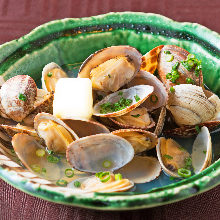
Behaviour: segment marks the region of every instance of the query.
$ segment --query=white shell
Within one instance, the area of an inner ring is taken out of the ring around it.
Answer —
[[[67,148],[67,159],[70,164],[76,169],[82,171],[93,173],[104,171],[113,171],[118,169],[122,167],[126,164],[131,161],[134,156],[134,150],[132,146],[129,142],[122,138],[115,135],[109,134],[98,134],[96,135],[88,136],[80,139],[70,144]],[[106,160],[111,162],[110,166],[106,168],[102,165]]]

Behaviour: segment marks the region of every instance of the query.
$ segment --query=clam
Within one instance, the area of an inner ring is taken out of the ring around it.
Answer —
[[[144,107],[138,107],[136,108],[130,112],[127,112],[129,113],[116,117],[112,118],[108,118],[111,120],[120,127],[123,128],[130,128],[145,129],[149,129],[155,126],[155,123],[149,114],[146,108]]]
[[[33,111],[34,107],[34,103],[37,95],[37,87],[34,81],[30,76],[24,75],[18,75],[16,76],[11,78],[5,82],[2,86],[0,91],[1,107],[1,111],[10,118],[14,120],[15,121],[20,122],[29,114]]]
[[[111,174],[107,174],[111,177],[110,178],[107,182],[101,182],[101,181],[98,177],[94,176],[81,178],[77,179],[74,181],[68,184],[68,187],[73,188],[76,193],[80,193],[99,192],[105,193],[116,192],[121,192],[126,191],[130,189],[134,186],[134,183],[131,181],[127,179],[124,179],[116,180],[114,174],[110,173]],[[77,185],[76,182],[77,181],[78,185],[80,182],[80,186],[78,187],[74,186]]]
[[[34,125],[35,129],[40,137],[44,140],[46,145],[48,149],[58,153],[65,153],[66,150],[68,145],[78,138],[77,134],[68,126],[61,120],[47,113],[40,113],[35,117],[34,121]]]
[[[177,85],[173,87],[176,92],[171,93],[169,99],[167,107],[171,113],[173,117],[175,122],[180,128],[168,129],[164,131],[166,135],[170,135],[189,136],[196,134],[196,130],[195,126],[197,125],[200,127],[206,125],[210,130],[214,128],[220,124],[219,116],[220,108],[219,109],[220,104],[220,100],[217,95],[208,93],[198,86],[189,84],[180,84],[182,85]]]
[[[187,83],[187,77],[191,81],[195,83],[195,85],[202,86],[203,84],[203,78],[201,68],[201,64],[198,64],[198,66],[195,66],[195,62],[192,60],[196,58],[195,57],[187,51],[182,48],[175,45],[165,45],[161,50],[158,59],[158,65],[157,67],[160,78],[167,88],[169,88],[174,85],[180,83],[178,84],[183,84]],[[172,72],[172,70],[177,70],[179,75],[177,79],[172,82],[167,75],[167,74]],[[187,65],[184,66],[182,62],[184,62],[184,60]],[[186,69],[186,67],[191,70]],[[197,68],[197,73],[196,71]]]
[[[102,91],[107,92],[114,92],[126,84],[136,75],[140,68],[141,62],[141,55],[135,48],[128,46],[111,46],[113,47],[108,47],[98,51],[91,55],[85,60],[80,69],[78,76],[80,78],[90,78],[92,82],[93,89]]]
[[[191,170],[191,164],[196,174],[200,172],[209,166],[211,162],[212,158],[212,147],[210,134],[207,127],[203,126],[201,131],[196,138],[193,144],[192,151],[192,155],[191,155],[175,141],[172,139],[166,139],[163,137],[160,138],[158,144],[156,148],[159,161],[164,171],[169,175],[175,177],[181,177],[177,171],[182,168]]]
[[[159,162],[156,158],[147,156],[135,156],[132,161],[117,171],[122,174],[122,175],[135,183],[144,183],[149,182],[155,179],[160,175],[161,171],[161,166]]]
[[[55,87],[57,82],[60,78],[65,78],[69,77],[67,75],[60,66],[53,62],[52,62],[48,64],[43,68],[41,82],[42,80],[42,88],[47,91],[51,93],[51,92],[55,91]]]
[[[154,87],[146,85],[136,85],[138,86],[131,87],[127,89],[123,89],[113,93],[107,96],[102,100],[96,104],[94,106],[94,113],[92,113],[96,116],[103,117],[115,117],[123,115],[131,111],[140,105],[151,95],[154,90]]]
[[[142,105],[142,106],[147,108],[148,111],[153,111],[151,110],[157,109],[161,107],[166,105],[168,98],[168,93],[164,85],[163,84],[157,77],[150,73],[145,71],[140,71],[135,77],[134,79],[130,81],[127,85],[127,87],[130,87],[138,85],[149,85],[154,87],[154,91],[153,92],[150,96]]]
[[[156,69],[157,69],[158,61],[158,57],[161,50],[164,46],[165,45],[162,45],[158,46],[154,48],[147,53],[143,56],[142,57],[141,70],[143,70],[152,73],[150,74],[154,74]]]
[[[155,147],[157,143],[157,137],[155,134],[148,131],[137,129],[120,129],[122,130],[117,130],[112,132],[112,134],[116,135],[125,139],[133,146],[135,154],[137,154],[151,149]]]
[[[92,173],[96,173],[102,171],[113,171],[118,169],[122,167],[126,164],[131,161],[134,155],[134,150],[132,146],[129,142],[122,138],[115,135],[109,134],[96,134],[98,135],[93,135],[85,137],[75,141],[68,146],[66,153],[67,159],[71,166],[76,169],[82,171]]]
[[[26,168],[42,178],[46,179],[55,183],[61,179],[65,181],[72,181],[78,178],[88,176],[88,175],[83,173],[76,170],[72,171],[73,175],[69,178],[65,177],[65,173],[67,169],[71,171],[71,168],[66,161],[66,159],[63,155],[48,154],[48,152],[44,150],[44,147],[37,142],[35,138],[27,134],[23,134],[17,133],[19,134],[14,135],[12,139],[12,144],[15,151],[17,155]]]

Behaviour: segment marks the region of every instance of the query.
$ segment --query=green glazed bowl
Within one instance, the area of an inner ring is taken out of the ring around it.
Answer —
[[[1,80],[6,80],[18,74],[28,74],[33,77],[36,81],[39,81],[43,67],[50,62],[55,62],[65,68],[69,74],[76,74],[78,65],[87,58],[91,53],[103,48],[114,45],[130,45],[136,48],[143,54],[155,47],[164,44],[174,44],[184,48],[197,56],[202,60],[204,79],[207,86],[214,92],[220,95],[220,35],[198,24],[192,23],[180,23],[159,15],[149,13],[138,13],[127,12],[123,13],[113,13],[87,18],[74,19],[70,18],[66,19],[53,21],[40,26],[21,38],[4,44],[0,46],[0,70]],[[58,203],[94,209],[107,210],[119,210],[138,209],[162,205],[185,199],[208,190],[220,184],[220,136],[218,131],[212,134],[214,157],[213,164],[202,172],[187,179],[179,181],[171,181],[167,176],[163,174],[156,180],[150,183],[142,184],[138,184],[137,188],[135,192],[116,193],[112,194],[94,193],[86,195],[74,195],[71,191],[65,188],[55,186],[29,172],[8,158],[0,151],[0,177],[13,186],[31,195],[35,196]],[[192,140],[181,140],[183,144],[188,145],[192,143]]]

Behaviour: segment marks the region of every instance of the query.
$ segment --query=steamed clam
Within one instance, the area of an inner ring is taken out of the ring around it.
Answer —
[[[102,91],[107,92],[114,92],[120,89],[124,85],[128,83],[137,73],[139,71],[141,63],[141,55],[135,48],[128,46],[113,46],[98,51],[88,57],[84,62],[80,68],[78,76],[80,78],[90,78],[92,82],[93,89]]]

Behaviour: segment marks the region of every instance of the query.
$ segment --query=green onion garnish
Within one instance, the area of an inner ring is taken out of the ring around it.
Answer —
[[[193,79],[189,78],[186,78],[186,83],[189,84],[194,84],[195,83]]]
[[[201,131],[199,126],[197,125],[196,124],[195,128],[198,134],[199,132],[200,134],[200,130]]]
[[[137,118],[141,116],[140,114],[135,114],[137,115],[130,115],[133,117]]]
[[[117,94],[120,96],[124,95],[123,94],[123,92],[121,91]]]
[[[47,158],[48,162],[53,163],[57,163],[61,160],[57,157],[52,155],[51,155],[47,156]]]
[[[38,174],[41,170],[40,166],[36,164],[34,164],[30,166],[31,168],[34,172],[38,172]]]
[[[46,168],[42,168],[41,171],[42,174],[46,174]]]
[[[150,97],[150,101],[153,103],[157,103],[158,101],[158,97],[155,95],[151,95]]]
[[[57,181],[56,184],[58,186],[62,186],[63,187],[67,185],[69,183],[65,180],[61,179]]]
[[[173,157],[169,155],[166,154],[162,156],[170,160],[174,158]]]
[[[103,181],[103,183],[108,181],[109,180],[111,176],[110,177],[110,172],[98,172],[100,173],[96,173],[95,176],[99,178],[102,183]]]
[[[138,95],[135,95],[134,97],[137,103],[140,99],[140,97]]]
[[[37,149],[36,151],[36,155],[39,157],[43,157],[45,154],[45,150],[43,149]]]
[[[169,62],[173,61],[174,60],[174,56],[172,54],[168,54],[166,57],[166,61]]]
[[[171,175],[169,179],[172,180],[176,179],[172,176]]]
[[[185,161],[185,165],[184,168],[186,169],[190,169],[192,166],[192,161],[191,157],[187,157],[186,159],[185,157],[184,163]]]
[[[11,149],[11,153],[15,154],[13,153],[15,153],[14,149]]]
[[[193,54],[188,54],[187,59],[187,60],[192,59],[196,58],[195,57],[195,55]]]
[[[167,50],[168,51],[164,51],[165,54],[171,54],[171,52]]]
[[[69,168],[70,169],[66,169],[65,172],[65,176],[69,178],[73,177],[74,175],[74,171],[73,170]]]
[[[19,100],[24,101],[28,100],[27,99],[26,95],[25,94],[21,94],[20,92],[18,99],[19,97]]]
[[[208,152],[205,150],[202,152],[205,154]]]
[[[75,187],[79,188],[81,185],[82,184],[78,181],[75,181],[74,184]]]
[[[104,168],[108,168],[112,166],[112,162],[108,160],[104,160],[106,161],[103,161],[102,165]]]
[[[173,93],[175,92],[175,88],[174,87],[170,87],[170,92]]]
[[[187,169],[181,168],[179,169],[178,170],[178,175],[182,177],[187,178],[191,176],[191,171]]]
[[[53,76],[52,75],[52,72],[50,72],[46,75],[49,77]]]
[[[47,151],[49,154],[53,154],[55,153],[51,150],[47,149]]]
[[[117,181],[118,180],[122,180],[122,174],[118,173],[119,174],[115,174],[115,180]]]

